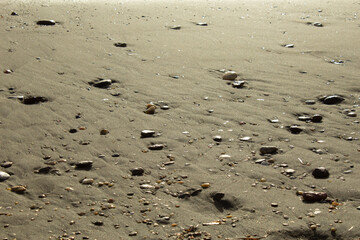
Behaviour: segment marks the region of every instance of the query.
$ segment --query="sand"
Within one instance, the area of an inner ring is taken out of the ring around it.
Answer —
[[[95,1],[20,1],[0,0],[0,164],[0,170],[11,175],[0,183],[0,239],[270,239],[360,239],[359,117],[360,25],[358,18],[359,3],[353,0],[329,1],[292,0],[288,1],[117,1],[100,3]],[[232,87],[232,82],[222,79],[225,70],[237,71],[237,80],[246,81],[241,89]],[[304,202],[301,194],[308,191],[325,192],[328,198],[315,202]],[[324,167],[331,173],[327,179],[317,179],[311,175],[316,167]],[[322,103],[321,96],[341,96],[345,101],[331,105]],[[112,79],[109,88],[99,88],[93,85],[99,79]],[[322,122],[299,121],[298,116],[322,116]],[[277,153],[260,155],[260,147],[275,146]],[[52,26],[38,26],[36,21],[50,18],[57,23]],[[86,170],[74,167],[80,161],[92,161],[92,167]],[[23,104],[28,96],[43,97],[38,104]],[[141,138],[141,130],[154,130],[154,137]],[[156,106],[155,114],[145,114],[147,103]],[[290,133],[289,126],[300,126],[300,134]],[[162,150],[148,150],[151,144],[162,144]],[[23,186],[26,191],[19,193],[10,190],[15,186]],[[115,47],[114,43],[126,43],[126,47]],[[306,104],[306,100],[314,100],[314,105]],[[141,168],[132,176],[132,168]],[[182,26],[178,31],[170,28],[174,26]],[[91,184],[82,184],[84,177]],[[318,21],[323,27],[315,26]]]

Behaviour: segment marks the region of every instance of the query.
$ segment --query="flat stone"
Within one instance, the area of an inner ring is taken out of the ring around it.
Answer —
[[[133,177],[134,176],[142,176],[144,173],[144,169],[140,167],[138,168],[134,168],[130,170]]]
[[[8,179],[9,177],[10,179],[10,174],[6,173],[7,172],[0,171],[0,181],[4,181]]]
[[[319,168],[315,168],[312,173],[312,174],[314,177],[315,178],[320,179],[324,179],[329,177],[329,173],[327,169],[324,167],[317,167]]]
[[[23,104],[28,105],[38,104],[42,102],[47,102],[48,100],[47,98],[40,96],[26,96],[28,97],[24,97],[22,101]]]
[[[114,44],[115,47],[119,47],[123,48],[127,47],[127,43],[119,42],[115,43]]]
[[[325,192],[314,192],[310,191],[308,192],[303,192],[302,195],[304,201],[307,202],[320,202],[326,199],[327,197],[327,193]]]
[[[9,161],[5,161],[1,163],[0,166],[4,168],[8,168],[12,166],[13,164],[13,162]]]
[[[37,25],[46,26],[51,26],[56,24],[57,23],[53,20],[40,20],[36,22]]]
[[[277,153],[278,149],[276,146],[262,146],[259,151],[260,151],[260,154],[273,154]]]
[[[95,87],[100,88],[107,88],[112,84],[112,80],[110,79],[101,79],[103,80],[99,80],[94,82],[89,83],[91,84]]]
[[[153,144],[149,146],[148,149],[153,150],[162,150],[164,148],[164,144]]]
[[[343,97],[336,95],[329,95],[331,96],[326,96],[320,99],[323,103],[329,105],[333,105],[338,104],[345,100]]]
[[[288,129],[292,134],[298,134],[302,132],[303,130],[304,129],[296,125],[292,125],[294,126],[289,126]]]
[[[214,135],[212,139],[217,142],[221,142],[222,141],[222,137],[218,135],[215,136]]]
[[[78,169],[90,169],[92,167],[93,163],[93,161],[82,161],[75,163],[75,167]]]
[[[236,79],[238,75],[235,71],[228,71],[226,72],[225,72],[222,78],[224,80],[228,80],[232,81]]]
[[[144,138],[153,137],[155,133],[155,131],[151,130],[142,130],[141,133],[141,137]]]

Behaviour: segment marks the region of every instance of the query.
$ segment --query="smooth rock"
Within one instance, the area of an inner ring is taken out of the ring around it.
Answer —
[[[145,111],[146,114],[155,114],[156,106],[154,105],[149,105],[151,106],[148,105],[146,110]]]
[[[164,148],[164,144],[153,144],[149,146],[148,149],[153,150],[162,150]]]
[[[0,181],[4,181],[8,179],[9,177],[10,179],[10,174],[6,173],[7,172],[0,171]]]
[[[243,137],[238,140],[242,141],[252,141],[252,138],[247,136],[245,137]]]
[[[284,48],[294,48],[294,44],[287,44],[282,46],[286,47]]]
[[[303,192],[302,195],[304,201],[307,202],[320,202],[326,199],[327,197],[327,193],[325,192],[316,192],[310,191],[308,192]]]
[[[76,133],[78,130],[74,128],[73,128],[69,130],[69,133]]]
[[[155,133],[155,131],[151,130],[142,130],[141,133],[141,137],[144,138],[153,137]]]
[[[210,194],[210,197],[215,201],[219,201],[226,195],[222,192],[214,192]]]
[[[213,136],[213,138],[212,139],[217,142],[221,142],[222,141],[222,137],[218,135],[217,136]]]
[[[311,117],[306,115],[301,115],[303,116],[299,116],[298,119],[298,120],[303,121],[311,121]]]
[[[288,130],[293,134],[298,134],[302,132],[303,130],[304,129],[296,125],[294,125],[289,127],[288,126]]]
[[[232,87],[237,88],[243,88],[246,82],[245,81],[241,81],[240,80],[232,82]]]
[[[238,75],[235,71],[229,71],[225,72],[225,73],[222,78],[224,80],[231,80],[231,81],[236,79]]]
[[[262,146],[259,151],[261,152],[259,153],[263,155],[266,154],[273,154],[277,153],[278,149],[277,147],[273,146]]]
[[[313,115],[311,118],[311,122],[318,123],[322,121],[323,117],[321,115],[317,114]]]
[[[305,104],[309,105],[313,105],[317,102],[314,100],[307,100],[306,99]]]
[[[13,16],[18,16],[18,12],[17,14],[14,10],[13,13],[12,11],[10,15]]]
[[[107,88],[112,84],[112,80],[110,79],[104,79],[96,81],[89,83],[91,84],[95,87],[100,88]]]
[[[92,185],[94,183],[94,179],[90,178],[85,178],[81,180],[80,183],[86,185]]]
[[[175,25],[171,27],[170,28],[170,29],[175,30],[180,30],[181,28],[181,26],[179,25]]]
[[[196,24],[196,25],[201,26],[207,26],[209,25],[205,22],[199,22],[197,23]]]
[[[343,97],[336,95],[329,95],[331,96],[326,96],[320,99],[324,104],[331,105],[338,104],[345,100]]]
[[[352,111],[352,112],[347,113],[347,116],[352,117],[356,117],[357,115],[357,113]]]
[[[93,161],[82,161],[75,163],[76,168],[79,169],[90,169],[92,167],[93,163]]]
[[[115,45],[113,46],[117,47],[121,47],[122,48],[127,47],[127,43],[119,42],[113,44]]]
[[[138,168],[134,168],[130,170],[133,177],[134,176],[142,176],[144,173],[144,169],[140,167]]]
[[[27,187],[22,185],[17,185],[19,186],[14,186],[10,188],[11,191],[17,193],[24,193],[27,189]]]
[[[106,129],[103,129],[100,131],[100,135],[107,135],[109,132],[110,131]]]
[[[287,169],[286,168],[285,173],[289,175],[293,175],[296,171],[297,170],[291,169]]]
[[[53,20],[40,20],[36,22],[37,25],[46,26],[51,26],[56,24],[57,23]]]
[[[26,97],[22,100],[22,102],[23,104],[28,105],[38,104],[42,102],[47,102],[48,100],[47,98],[40,96],[28,96]]]
[[[5,161],[1,163],[0,166],[4,168],[8,168],[12,166],[13,164],[13,162],[9,161]]]
[[[315,168],[312,173],[312,174],[314,177],[315,178],[320,179],[324,179],[329,177],[329,173],[327,169],[324,167],[317,167],[319,168]]]

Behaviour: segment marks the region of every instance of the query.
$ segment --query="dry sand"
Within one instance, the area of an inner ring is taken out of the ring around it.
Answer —
[[[11,175],[0,183],[0,239],[211,239],[311,239],[360,239],[359,117],[355,115],[359,110],[360,23],[358,17],[360,6],[356,0],[282,1],[155,1],[98,3],[94,2],[15,1],[0,0],[0,155],[1,171]],[[243,88],[233,88],[230,81],[222,80],[221,68],[239,73],[238,80],[247,81]],[[302,200],[301,191],[327,192],[327,200],[307,204]],[[26,105],[16,96],[41,96],[49,100],[38,104]],[[345,101],[332,105],[323,104],[318,98],[334,94],[342,96]],[[312,174],[313,169],[323,166],[331,173],[328,179],[315,179]],[[114,80],[107,90],[89,84],[99,78]],[[320,114],[323,118],[321,122],[299,121],[298,116]],[[264,146],[278,147],[277,154],[260,155],[259,149]],[[76,169],[74,164],[81,161],[93,161],[92,168],[87,170]],[[58,22],[53,26],[37,26],[36,21],[50,18]],[[155,130],[155,138],[140,138],[143,129]],[[148,103],[156,104],[155,114],[144,114]],[[298,124],[304,131],[293,135],[287,128]],[[18,193],[8,190],[18,185],[27,187],[25,192]],[[132,176],[131,169],[144,168],[143,176]],[[148,150],[150,144],[165,144],[162,150]],[[80,183],[83,178],[93,179],[92,186]],[[221,143],[212,140],[217,134],[222,137]],[[114,47],[117,42],[126,43],[127,47]],[[305,100],[316,100],[314,105],[305,104]],[[175,25],[182,25],[180,30],[169,29]],[[105,135],[99,134],[104,128],[110,132]],[[208,26],[198,26],[197,22],[206,22]],[[307,24],[321,22],[322,27]],[[250,141],[241,141],[242,137],[251,137]],[[170,106],[167,111],[160,108],[164,105]],[[286,48],[286,44],[294,44],[294,48]],[[12,166],[5,166],[3,162],[12,162]],[[279,119],[273,124],[267,119]]]

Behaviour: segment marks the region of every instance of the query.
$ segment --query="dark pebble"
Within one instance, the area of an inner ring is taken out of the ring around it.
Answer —
[[[107,88],[112,84],[112,80],[110,79],[102,79],[97,81],[91,82],[88,84],[95,86],[93,87],[102,88]]]
[[[141,136],[142,138],[153,137],[155,133],[155,131],[151,130],[142,130],[141,132]]]
[[[213,139],[215,142],[221,142],[222,141],[222,137],[218,135],[216,136],[214,136]]]
[[[127,43],[117,42],[119,43],[114,43],[114,46],[117,47],[123,47],[121,48],[127,47]]]
[[[101,221],[95,221],[91,223],[95,224],[94,225],[98,226],[102,226],[105,224]]]
[[[76,168],[79,169],[90,169],[92,167],[93,163],[93,161],[81,161],[77,163],[75,163]]]
[[[259,151],[261,152],[259,153],[263,155],[266,154],[273,154],[277,153],[278,149],[277,147],[273,146],[265,146],[261,147]]]
[[[293,134],[298,134],[302,132],[304,130],[300,127],[295,125],[288,127],[288,130]]]
[[[41,174],[47,174],[54,168],[47,166],[49,167],[45,167],[35,170],[34,173]]]
[[[142,176],[144,173],[144,169],[140,167],[138,168],[134,168],[130,170],[132,174],[132,176]]]
[[[319,168],[315,168],[312,173],[312,175],[315,177],[313,178],[322,179],[327,178],[329,177],[329,173],[327,169],[323,167],[317,167]]]
[[[38,104],[42,102],[47,102],[48,100],[47,98],[40,96],[27,96],[29,97],[25,97],[22,101],[22,103],[27,105]]]
[[[10,14],[13,16],[18,16],[18,14],[14,11]]]
[[[149,146],[148,149],[153,150],[161,150],[165,147],[164,146],[163,144],[153,144]]]
[[[12,166],[13,164],[13,162],[9,161],[4,161],[6,162],[2,162],[0,166],[4,168],[8,168]]]
[[[57,23],[53,20],[40,20],[35,23],[38,25],[47,26],[51,26],[56,24]]]
[[[314,192],[310,191],[308,192],[304,192],[302,195],[304,202],[320,202],[326,199],[327,197],[327,193],[325,192]]]
[[[323,118],[321,115],[317,114],[316,114],[312,116],[311,119],[312,122],[317,123],[321,122]]]
[[[220,201],[225,195],[225,194],[221,192],[218,192],[210,194],[211,198],[215,201]]]
[[[344,98],[340,96],[336,95],[332,95],[330,96],[326,96],[321,99],[320,99],[324,104],[331,105],[338,104],[342,102],[343,100],[344,102]]]
[[[305,104],[309,105],[313,105],[317,102],[314,100],[307,100],[306,99]]]
[[[299,116],[298,119],[298,120],[303,121],[311,121],[311,117],[306,115],[301,115],[303,116]]]
[[[74,128],[72,129],[71,130],[70,128],[69,133],[76,133],[78,130]]]

